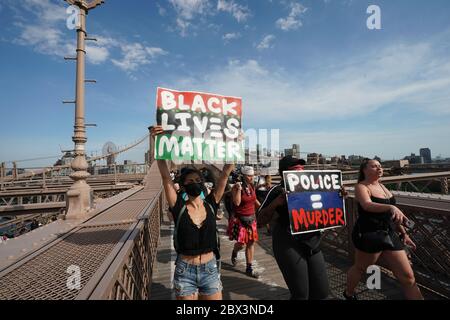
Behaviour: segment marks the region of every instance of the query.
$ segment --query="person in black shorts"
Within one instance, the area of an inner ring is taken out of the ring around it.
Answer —
[[[415,243],[410,239],[402,225],[407,219],[403,213],[397,208],[394,195],[379,181],[383,174],[383,170],[378,160],[364,159],[360,167],[358,183],[355,187],[355,196],[358,203],[358,218],[353,229],[352,238],[355,248],[355,260],[354,264],[347,273],[347,287],[343,294],[346,299],[353,300],[357,299],[354,291],[362,276],[370,265],[376,264],[377,260],[382,257],[401,285],[407,299],[424,299],[415,281],[415,277],[404,248],[406,244],[415,250]]]
[[[292,236],[290,229],[289,216],[285,193],[283,180],[281,183],[272,187],[268,193],[257,214],[258,224],[265,225],[274,219],[274,215],[276,215],[275,222],[272,226],[272,243],[274,255],[286,283],[290,291],[292,300],[317,300],[327,298],[329,293],[329,285],[324,258],[320,249],[321,231]],[[283,171],[292,170],[303,170],[304,160],[298,159],[291,156],[287,156],[279,161],[279,168],[280,174],[283,178]]]

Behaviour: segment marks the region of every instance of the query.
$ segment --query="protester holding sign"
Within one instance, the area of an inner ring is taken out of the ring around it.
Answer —
[[[177,259],[175,264],[174,285],[176,297],[180,300],[218,300],[222,299],[220,276],[216,258],[219,256],[216,223],[216,214],[228,180],[228,176],[234,168],[234,164],[226,164],[212,192],[208,196],[204,184],[204,178],[201,172],[193,168],[183,169],[179,180],[180,192],[177,194],[165,160],[156,160],[162,179],[166,198],[173,216],[175,225],[174,238],[174,246],[177,253]],[[165,134],[162,126],[154,126],[151,131],[153,138]]]
[[[380,257],[386,262],[396,278],[400,281],[407,299],[424,299],[415,281],[415,277],[404,248],[405,244],[415,249],[415,244],[408,236],[402,223],[407,221],[405,215],[395,206],[396,202],[394,197],[390,191],[379,182],[383,174],[383,169],[377,160],[364,159],[360,166],[358,182],[355,188],[355,196],[358,203],[358,218],[353,230],[352,237],[355,247],[355,262],[348,272],[347,277],[347,287],[343,294],[346,299],[356,300],[355,289],[362,276],[370,265],[374,265]]]
[[[283,187],[284,181],[282,183],[273,187],[262,204],[257,214],[257,219],[260,224],[266,224],[270,222],[276,213],[277,217],[272,229],[272,244],[275,258],[291,294],[291,299],[301,300],[312,299],[324,299],[328,296],[329,290],[329,286],[325,262],[320,248],[321,232],[316,231],[294,235],[291,232],[290,213],[288,209],[288,204],[286,200],[286,192]],[[284,171],[298,171],[303,170],[304,161],[290,156],[286,156],[279,161],[279,170],[282,177]]]
[[[243,182],[237,182],[232,189],[232,194],[234,207],[233,209],[234,215],[230,221],[228,233],[231,240],[236,240],[231,259],[233,266],[235,266],[237,262],[237,253],[246,246],[245,252],[246,254],[246,274],[257,279],[259,276],[254,270],[252,265],[254,253],[254,244],[258,239],[257,224],[255,214],[256,209],[260,206],[260,204],[256,197],[256,191],[253,183],[254,175],[254,169],[250,166],[245,166],[240,170],[244,177]]]

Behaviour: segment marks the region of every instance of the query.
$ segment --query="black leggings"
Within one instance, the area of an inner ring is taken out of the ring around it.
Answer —
[[[272,242],[274,254],[276,260],[291,294],[291,300],[314,300],[327,299],[329,292],[329,285],[325,262],[322,252],[320,251],[310,256],[306,254],[299,248],[298,244],[287,231],[286,229],[281,227],[277,224],[272,232]]]

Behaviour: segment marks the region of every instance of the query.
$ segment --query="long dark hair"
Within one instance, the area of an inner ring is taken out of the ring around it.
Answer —
[[[217,183],[218,177],[217,173],[213,170],[211,168],[205,167],[201,169],[202,176],[205,182],[208,182],[213,184],[213,187],[215,187]]]
[[[204,178],[202,172],[195,168],[191,167],[186,167],[182,168],[180,173],[179,182],[180,187],[184,187],[184,183],[188,175],[191,174],[195,173],[196,174],[201,178],[202,182],[204,182]]]
[[[365,176],[364,171],[366,169],[369,162],[370,161],[375,159],[365,158],[364,158],[361,163],[359,170],[358,181],[358,183],[364,180],[365,180]]]

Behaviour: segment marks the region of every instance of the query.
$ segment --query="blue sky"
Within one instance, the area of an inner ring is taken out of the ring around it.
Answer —
[[[97,123],[97,128],[88,128],[88,153],[99,152],[105,142],[112,141],[118,145],[125,145],[145,135],[155,118],[155,95],[157,85],[180,90],[201,91],[243,97],[243,128],[281,129],[281,148],[298,142],[302,151],[319,152],[326,155],[345,154],[377,155],[385,159],[401,158],[424,147],[430,147],[433,156],[450,157],[450,2],[446,0],[371,0],[161,0],[155,1],[133,0],[122,1],[106,0],[104,4],[88,14],[88,33],[100,39],[88,48],[87,78],[95,78],[98,84],[87,84],[86,105],[86,123]],[[62,105],[60,101],[74,99],[75,64],[61,59],[65,55],[72,55],[75,44],[75,32],[66,28],[66,3],[61,0],[5,0],[0,3],[0,51],[2,56],[0,79],[0,161],[18,160],[59,155],[61,148],[72,149],[74,105]],[[381,8],[381,30],[369,30],[366,25],[367,9],[373,3]],[[142,162],[147,145],[143,144],[119,158]],[[23,162],[23,166],[51,165],[56,159]]]

